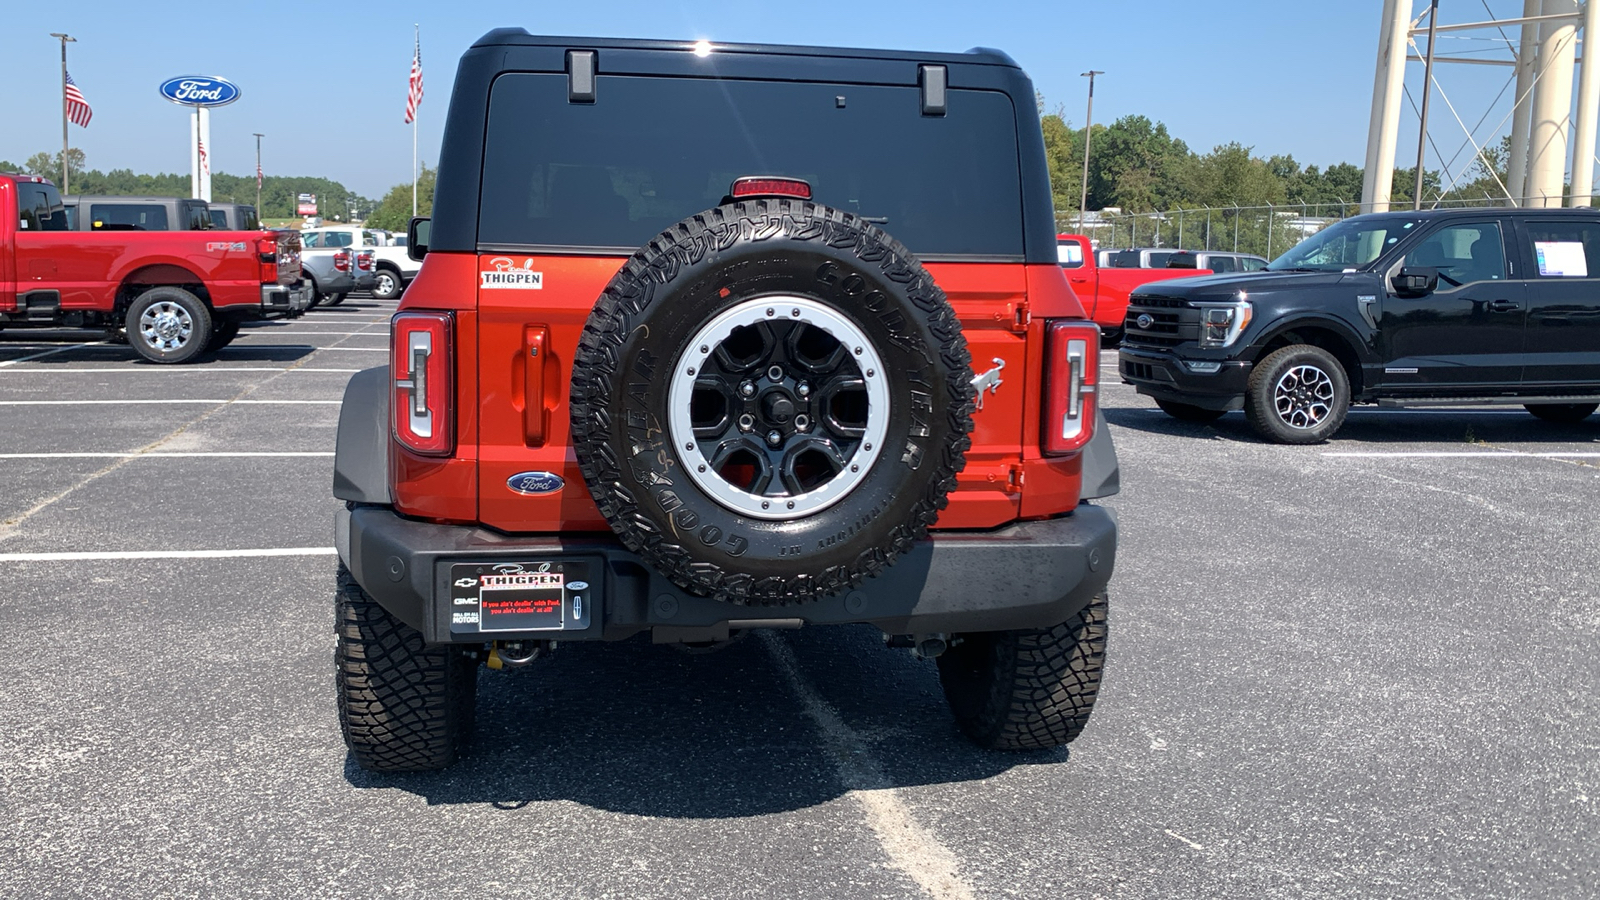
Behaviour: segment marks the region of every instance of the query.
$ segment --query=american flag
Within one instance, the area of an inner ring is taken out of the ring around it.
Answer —
[[[263,179],[263,174],[260,162],[258,160],[257,171],[258,190],[261,190]]]
[[[79,89],[69,72],[65,77],[65,96],[68,119],[82,127],[87,127],[92,116],[92,109]]]
[[[209,174],[209,166],[207,152],[203,140],[198,141],[198,156],[201,172],[204,174]]]
[[[405,123],[410,124],[415,121],[417,110],[423,97],[423,78],[422,65],[420,59],[420,38],[418,38],[414,52],[414,56],[409,78],[409,86],[405,117]]]

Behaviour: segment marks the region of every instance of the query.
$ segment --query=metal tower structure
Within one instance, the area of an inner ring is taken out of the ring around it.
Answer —
[[[1440,0],[1384,0],[1366,155],[1361,211],[1389,211],[1402,104],[1406,100],[1405,69],[1408,60],[1426,63],[1418,153],[1433,140],[1428,131],[1428,97],[1437,92],[1474,149],[1474,158],[1489,167],[1475,128],[1467,128],[1432,71],[1437,64],[1470,64],[1512,67],[1516,95],[1511,110],[1489,134],[1496,134],[1511,119],[1508,177],[1498,184],[1505,204],[1534,207],[1559,207],[1569,199],[1576,205],[1591,205],[1594,186],[1597,123],[1600,119],[1600,54],[1589,54],[1590,34],[1600,39],[1600,0],[1535,0],[1524,0],[1521,17],[1449,24],[1435,21]],[[1435,38],[1439,33],[1494,29],[1505,39],[1510,60],[1444,56],[1435,53]],[[1580,29],[1585,49],[1582,65],[1578,66],[1577,51]],[[1519,41],[1512,42],[1505,29],[1520,25]],[[1574,71],[1577,75],[1577,105],[1573,117]],[[1457,182],[1467,166],[1445,176]],[[1570,159],[1571,190],[1564,188]],[[1420,35],[1427,48],[1417,45]]]

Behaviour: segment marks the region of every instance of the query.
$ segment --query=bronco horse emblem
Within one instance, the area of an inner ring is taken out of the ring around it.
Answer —
[[[977,410],[982,410],[984,406],[985,393],[997,393],[998,389],[1002,383],[1001,373],[1006,364],[1002,358],[993,358],[994,368],[974,377],[971,383],[977,392],[976,403]]]

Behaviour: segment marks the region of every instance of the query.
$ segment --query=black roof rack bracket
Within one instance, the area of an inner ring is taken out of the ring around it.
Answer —
[[[567,70],[569,85],[569,103],[594,103],[596,99],[596,52],[592,50],[571,50],[566,53]]]
[[[947,67],[942,65],[920,65],[919,70],[919,80],[921,87],[921,113],[925,116],[944,116],[947,111]]]

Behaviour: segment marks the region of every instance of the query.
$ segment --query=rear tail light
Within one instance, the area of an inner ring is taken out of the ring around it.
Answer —
[[[357,265],[359,269],[369,271],[373,268],[374,260],[374,254],[370,251],[365,251],[357,255]]]
[[[754,197],[788,197],[807,200],[812,198],[812,189],[808,182],[800,179],[780,178],[760,176],[747,176],[738,178],[731,184],[729,195],[736,199]]]
[[[351,254],[345,250],[340,250],[334,254],[333,260],[335,269],[339,271],[349,271],[351,267]]]
[[[392,323],[391,364],[392,389],[391,412],[393,435],[405,448],[422,455],[450,456],[454,449],[452,404],[452,319],[448,312],[405,312],[395,316]]]
[[[262,283],[274,283],[278,281],[277,253],[277,239],[272,237],[258,239],[256,246],[260,266],[259,277]]]
[[[1048,456],[1066,455],[1080,450],[1092,439],[1095,422],[1100,331],[1095,323],[1077,320],[1055,320],[1047,323],[1046,334],[1045,386],[1046,393],[1045,416],[1042,431],[1042,452]]]

